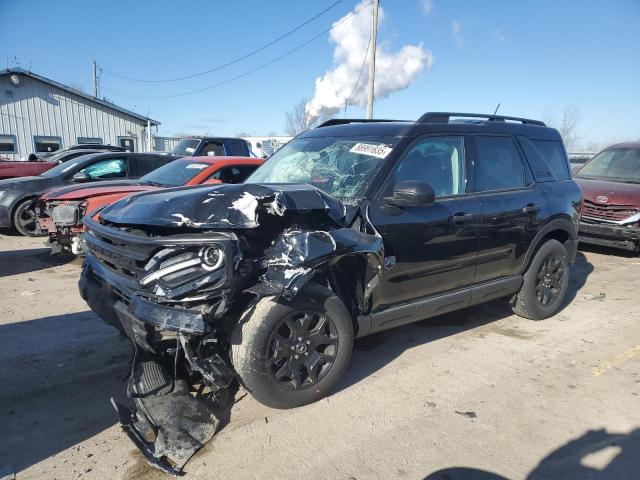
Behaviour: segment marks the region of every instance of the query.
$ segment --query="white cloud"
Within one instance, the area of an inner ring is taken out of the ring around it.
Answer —
[[[362,107],[366,106],[367,97],[368,69],[365,65],[357,90],[353,91],[361,71],[365,53],[370,38],[371,20],[371,8],[366,8],[356,15],[350,13],[335,23],[330,33],[330,41],[334,43],[334,67],[327,71],[323,76],[316,79],[314,98],[305,106],[311,122],[322,115],[331,115],[345,107],[345,101],[353,94],[348,103]],[[421,45],[405,45],[395,52],[390,52],[378,41],[376,56],[375,94],[376,99],[385,98],[394,92],[406,89],[425,68],[430,69],[433,62],[432,53]],[[385,21],[384,9],[379,8],[379,26]],[[358,11],[367,5],[368,0],[362,0],[353,10]]]
[[[419,2],[419,6],[424,15],[428,15],[432,10],[434,5],[433,0],[420,0]]]
[[[452,33],[455,44],[460,48],[464,46],[464,40],[462,36],[462,25],[460,21],[456,20],[452,22]]]
[[[494,36],[497,41],[500,42],[504,41],[505,37],[504,33],[499,29],[495,29],[497,30],[494,30]]]

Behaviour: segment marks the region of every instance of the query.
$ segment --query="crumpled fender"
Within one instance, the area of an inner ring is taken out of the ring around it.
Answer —
[[[345,256],[357,254],[367,259],[367,269],[363,280],[364,288],[364,297],[367,301],[372,292],[378,285],[384,259],[384,247],[382,238],[369,222],[366,204],[361,211],[365,232],[352,227],[326,231],[320,230],[287,230],[276,239],[272,247],[265,252],[265,259],[263,263],[267,270],[258,283],[246,290],[259,296],[282,295],[286,298],[293,298],[316,273],[321,266],[337,262]]]

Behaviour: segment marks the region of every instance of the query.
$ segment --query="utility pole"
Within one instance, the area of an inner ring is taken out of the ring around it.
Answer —
[[[97,71],[97,67],[95,59],[93,62],[93,84],[94,98],[98,98],[98,88]]]
[[[379,0],[372,0],[372,26],[370,44],[369,48],[371,55],[369,59],[368,83],[367,119],[373,119],[373,106],[375,94],[374,95],[375,83],[375,64],[376,52],[377,32],[378,18]]]

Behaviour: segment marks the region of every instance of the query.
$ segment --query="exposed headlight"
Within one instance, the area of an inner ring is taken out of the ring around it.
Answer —
[[[60,205],[55,207],[52,211],[52,219],[55,224],[62,226],[73,226],[78,223],[80,218],[80,214],[79,210],[76,206],[72,205]]]
[[[199,253],[202,263],[202,268],[209,271],[215,270],[221,267],[224,260],[224,252],[220,248],[216,247],[206,247],[201,249]]]

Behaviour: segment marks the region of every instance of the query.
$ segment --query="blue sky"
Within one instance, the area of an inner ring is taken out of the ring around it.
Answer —
[[[565,105],[579,108],[583,117],[578,127],[582,143],[640,139],[640,0],[581,1],[509,1],[431,0],[431,9],[426,15],[419,0],[380,0],[387,16],[379,31],[378,41],[392,52],[407,44],[420,44],[434,56],[431,69],[422,71],[409,87],[375,103],[376,117],[414,119],[426,111],[458,111],[491,112],[500,101],[502,114],[542,118],[551,113],[557,116]],[[64,83],[74,83],[91,92],[91,63],[94,58],[105,69],[130,77],[162,79],[198,72],[233,59],[270,41],[332,4],[336,0],[220,1],[174,1],[0,0],[0,60],[12,64],[15,55],[23,68]],[[185,81],[165,84],[132,83],[103,72],[101,94],[120,105],[161,121],[160,135],[180,132],[225,134],[283,132],[285,112],[302,97],[313,98],[315,79],[333,67],[333,49],[327,34],[289,56],[257,72],[217,88],[189,96],[165,99],[137,99],[122,95],[166,95],[198,89],[232,77],[260,65],[318,34],[355,7],[356,1],[346,0],[291,36],[255,56],[219,71]],[[362,108],[349,107],[349,116],[364,116]]]

